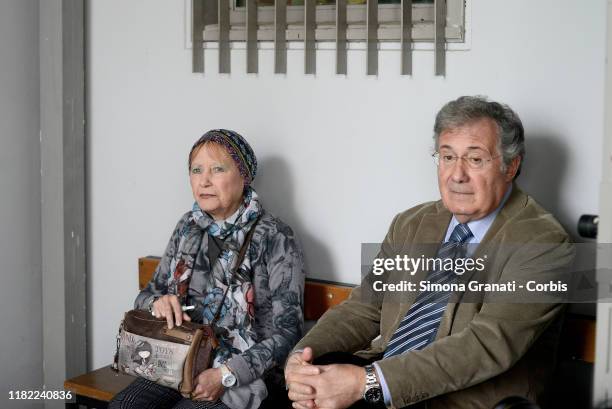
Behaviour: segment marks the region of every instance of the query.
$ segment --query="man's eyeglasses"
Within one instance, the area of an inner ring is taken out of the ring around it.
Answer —
[[[467,163],[468,167],[471,169],[478,170],[483,168],[489,163],[502,155],[497,155],[492,157],[487,154],[474,152],[464,156],[460,157],[449,153],[439,152],[434,152],[432,156],[436,165],[446,167],[451,167],[455,165],[458,159],[460,159]]]

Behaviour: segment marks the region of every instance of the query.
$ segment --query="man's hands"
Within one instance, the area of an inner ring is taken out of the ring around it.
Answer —
[[[221,397],[225,389],[221,382],[222,378],[221,370],[218,368],[213,368],[203,371],[196,379],[197,384],[192,394],[192,400],[201,400],[215,402]]]
[[[297,409],[305,409],[322,408],[337,409],[346,408],[363,397],[365,382],[365,369],[356,365],[338,364],[317,366],[311,364],[312,358],[312,348],[307,348],[301,353],[294,353],[289,357],[285,371],[285,375],[289,398],[294,402],[293,407]]]
[[[314,399],[315,397],[315,391],[312,386],[298,382],[296,377],[304,375],[319,375],[322,371],[320,368],[311,364],[313,356],[312,348],[308,347],[304,351],[291,354],[288,359],[285,368],[285,381],[287,386],[289,398],[294,402],[293,407],[297,409],[310,409],[315,407]]]
[[[156,300],[152,305],[151,312],[157,318],[166,318],[168,328],[172,329],[175,322],[177,326],[182,325],[182,320],[191,321],[191,317],[182,311],[181,306],[176,295],[164,295]]]

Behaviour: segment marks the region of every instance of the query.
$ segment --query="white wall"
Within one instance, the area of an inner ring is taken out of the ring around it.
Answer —
[[[185,159],[193,141],[211,127],[229,127],[242,133],[253,145],[261,166],[255,184],[268,208],[291,224],[303,240],[310,277],[356,283],[360,276],[360,243],[381,241],[393,215],[417,203],[438,198],[434,166],[429,156],[434,115],[444,102],[465,94],[484,94],[511,105],[522,116],[527,134],[528,157],[521,183],[573,232],[580,213],[597,213],[603,119],[605,1],[545,0],[471,0],[471,49],[448,53],[446,78],[433,77],[433,52],[415,51],[413,77],[399,77],[399,52],[381,51],[379,77],[365,77],[364,51],[349,51],[349,74],[345,77],[334,75],[333,50],[318,51],[317,76],[303,76],[301,50],[289,50],[287,75],[273,75],[273,50],[260,51],[260,75],[245,75],[245,49],[232,50],[232,75],[216,75],[216,50],[206,50],[206,75],[191,74],[191,51],[185,48],[185,12],[183,2],[159,0],[106,1],[89,2],[89,112],[88,168],[91,365],[97,367],[111,362],[115,333],[123,311],[129,309],[137,293],[137,257],[150,254],[160,255],[179,216],[191,206]]]
[[[0,386],[0,407],[5,408],[42,408],[42,402],[9,400],[9,390],[41,390],[43,381],[42,332],[42,316],[41,222],[40,212],[41,194],[39,120],[39,80],[38,1],[11,0],[0,2],[0,261],[0,275],[2,282],[0,286],[0,321],[2,328],[0,335]]]

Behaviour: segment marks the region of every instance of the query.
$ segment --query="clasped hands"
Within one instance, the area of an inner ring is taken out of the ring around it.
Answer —
[[[362,398],[365,385],[365,369],[355,365],[346,364],[312,365],[313,351],[308,347],[301,352],[295,353],[289,356],[285,370],[285,381],[287,386],[289,399],[293,400],[293,408],[298,409],[341,409],[346,408]]]

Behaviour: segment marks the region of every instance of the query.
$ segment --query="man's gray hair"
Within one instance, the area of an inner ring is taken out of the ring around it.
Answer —
[[[463,96],[443,106],[436,116],[434,127],[434,140],[436,152],[439,146],[439,136],[444,131],[458,128],[484,118],[491,118],[497,125],[498,131],[497,146],[498,152],[502,157],[502,171],[504,171],[516,156],[521,157],[521,165],[516,173],[515,178],[520,174],[523,159],[525,155],[524,128],[521,121],[517,114],[507,105],[496,102],[490,101],[484,96]]]

